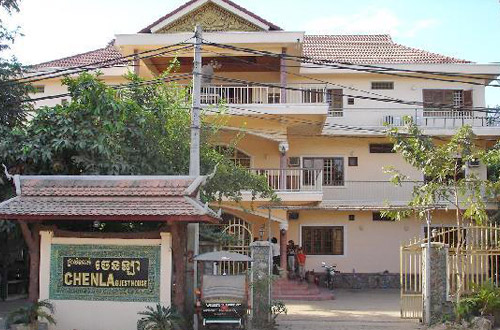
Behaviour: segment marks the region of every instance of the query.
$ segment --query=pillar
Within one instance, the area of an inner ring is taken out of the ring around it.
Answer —
[[[288,142],[280,142],[279,144],[280,160],[280,167],[279,190],[286,190],[287,188],[287,175],[286,171],[287,165],[287,153],[289,149],[289,145]],[[290,184],[292,184],[293,179],[292,177],[291,180]]]
[[[187,225],[185,224],[175,222],[171,225],[172,243],[172,251],[173,263],[175,271],[175,280],[173,304],[179,312],[184,312],[185,296],[185,277],[186,269],[185,265]]]
[[[134,74],[135,74],[139,76],[140,72],[140,64],[139,53],[137,49],[134,49],[134,53],[133,62],[134,70],[133,68]]]
[[[280,267],[284,273],[280,275],[287,277],[286,276],[287,266],[287,237],[288,223],[280,223]]]
[[[253,260],[251,276],[251,293],[252,321],[255,326],[269,323],[270,317],[271,295],[272,248],[271,242],[266,241],[257,241],[250,244],[251,256]]]
[[[447,290],[448,280],[447,264],[448,248],[447,244],[434,242],[430,244],[430,251],[427,243],[422,245],[422,286],[423,308],[423,322],[427,325],[431,325],[441,321],[444,315],[453,314],[453,306],[451,301],[448,301],[448,294]]]
[[[282,56],[280,58],[280,78],[281,94],[280,103],[287,103],[287,99],[286,94],[287,90],[286,87],[287,83],[286,62],[285,58],[283,55],[285,55],[287,51],[287,47],[283,47],[282,50]]]

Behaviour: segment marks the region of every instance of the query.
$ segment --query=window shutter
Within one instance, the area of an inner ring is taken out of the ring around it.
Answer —
[[[454,94],[454,90],[434,89],[423,89],[423,100],[425,108],[437,108],[441,106],[453,105]]]
[[[464,90],[463,93],[463,101],[464,107],[472,107],[473,105],[472,94],[472,90]]]
[[[454,104],[454,90],[443,90],[444,93],[442,102],[441,103],[441,104],[446,106],[446,105],[450,106]]]

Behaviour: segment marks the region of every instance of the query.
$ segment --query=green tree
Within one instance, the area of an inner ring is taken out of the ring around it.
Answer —
[[[32,109],[32,104],[26,101],[29,99],[28,94],[32,89],[30,85],[13,82],[13,80],[19,79],[26,71],[15,57],[9,58],[5,58],[4,51],[9,49],[11,44],[19,34],[19,28],[12,31],[7,28],[2,20],[0,20],[0,122],[2,126],[13,127],[24,120],[26,112]],[[19,0],[0,0],[0,8],[9,14],[19,11]]]
[[[189,165],[190,119],[190,103],[189,96],[184,89],[174,83],[147,83],[131,73],[127,77],[131,84],[125,88],[114,88],[107,85],[96,75],[84,73],[75,78],[64,78],[63,82],[68,88],[71,98],[69,103],[38,109],[30,121],[12,128],[0,126],[0,134],[5,138],[0,141],[0,161],[7,165],[12,172],[28,174],[99,174],[184,175],[188,173]],[[217,171],[202,191],[204,201],[209,202],[226,198],[238,201],[241,197],[241,190],[251,190],[254,197],[271,198],[274,194],[263,177],[252,175],[246,170],[236,165],[214,148],[218,131],[223,122],[220,116],[203,115],[201,135],[201,172],[206,175],[211,174],[217,166]],[[168,72],[162,77],[168,81]]]
[[[411,165],[420,171],[425,177],[424,182],[419,178],[413,178],[415,184],[412,197],[408,204],[408,209],[403,211],[390,211],[384,213],[398,220],[414,214],[418,219],[425,219],[428,212],[433,209],[439,204],[451,205],[455,210],[455,216],[458,246],[456,248],[457,257],[461,252],[462,244],[464,240],[462,236],[462,227],[472,224],[485,224],[488,220],[488,215],[486,211],[485,198],[494,196],[499,184],[482,178],[472,171],[466,171],[467,163],[479,160],[485,165],[498,164],[500,159],[500,153],[498,148],[485,149],[483,145],[478,142],[470,126],[463,126],[449,140],[435,139],[425,134],[409,119],[404,129],[393,128],[389,130],[388,136],[394,144],[394,150],[398,153]],[[392,174],[392,180],[394,184],[401,185],[403,181],[412,181],[412,178],[405,175],[393,167],[388,167],[387,172]],[[458,285],[456,297],[458,303],[462,290],[462,281],[460,277],[456,280]]]

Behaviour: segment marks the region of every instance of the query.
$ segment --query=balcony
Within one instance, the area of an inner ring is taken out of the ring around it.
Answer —
[[[361,206],[368,205],[383,206],[387,203],[394,205],[403,205],[408,203],[412,196],[413,188],[416,182],[402,182],[400,187],[389,181],[344,181],[342,186],[323,186],[323,200],[341,205],[352,205]]]
[[[275,191],[282,201],[303,201],[307,202],[314,201],[318,202],[322,200],[323,194],[323,179],[322,170],[318,169],[307,169],[303,168],[285,169],[274,169],[254,168],[249,170],[255,174],[264,176],[270,187]],[[243,195],[244,199],[250,196],[245,196],[247,193]]]
[[[440,134],[450,132],[464,125],[469,125],[473,127],[476,133],[491,134],[495,133],[498,134],[500,126],[500,118],[494,117],[483,112],[468,110],[450,110],[423,108],[349,108],[346,109],[329,112],[328,124],[333,124],[350,125],[358,127],[377,128],[383,128],[387,126],[397,127],[405,125],[405,117],[409,117],[420,127],[426,132]]]
[[[315,86],[288,84],[284,89],[278,84],[264,83],[272,86],[238,85],[203,85],[201,89],[201,104],[205,107],[211,105],[223,103],[230,105],[239,105],[241,108],[233,107],[230,111],[245,112],[251,113],[290,114],[322,115],[326,117],[328,113],[328,104],[325,100],[325,89]],[[190,87],[181,85],[181,87],[190,89]]]
[[[382,207],[387,205],[396,206],[406,206],[413,196],[413,190],[415,186],[421,184],[421,182],[415,181],[407,181],[401,182],[401,185],[396,185],[389,181],[344,181],[342,186],[323,186],[323,201],[331,205],[344,206],[354,206],[358,207],[367,206]],[[496,207],[491,196],[487,196],[484,192],[484,197],[487,207]],[[448,201],[444,200],[438,204],[443,206],[452,207]]]

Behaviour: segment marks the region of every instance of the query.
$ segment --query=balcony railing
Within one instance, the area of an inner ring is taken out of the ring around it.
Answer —
[[[404,181],[397,185],[389,181],[344,181],[342,186],[323,186],[323,201],[331,201],[339,204],[354,205],[371,205],[384,206],[385,204],[394,205],[406,205],[412,199],[414,187],[421,184],[421,181]],[[485,202],[491,201],[493,196],[488,194],[484,191],[482,194]],[[448,205],[450,201],[442,199],[439,204]],[[451,194],[452,190],[450,187],[449,193]],[[465,199],[463,195],[460,199]]]
[[[279,192],[322,192],[323,182],[322,170],[316,169],[294,168],[296,169],[250,169],[253,173],[264,176],[272,189]]]
[[[409,118],[419,126],[426,128],[456,128],[465,125],[469,125],[473,127],[500,127],[500,118],[494,117],[483,112],[471,110],[455,109],[409,108],[349,108],[342,111],[330,111],[331,122],[341,124],[371,127],[398,126],[403,126],[405,123],[405,118]]]
[[[325,94],[325,88],[303,84],[287,84],[285,89],[278,84],[273,84],[265,83],[272,86],[238,85],[203,85],[201,89],[201,104],[217,104],[222,102],[230,104],[321,104],[328,103]],[[177,85],[183,88],[191,89],[189,86],[181,85]]]
[[[344,181],[342,186],[323,186],[323,201],[334,201],[340,204],[376,204],[382,206],[385,202],[389,202],[391,204],[403,204],[408,202],[412,196],[413,188],[416,184],[416,182],[402,182],[400,187],[389,181]]]

